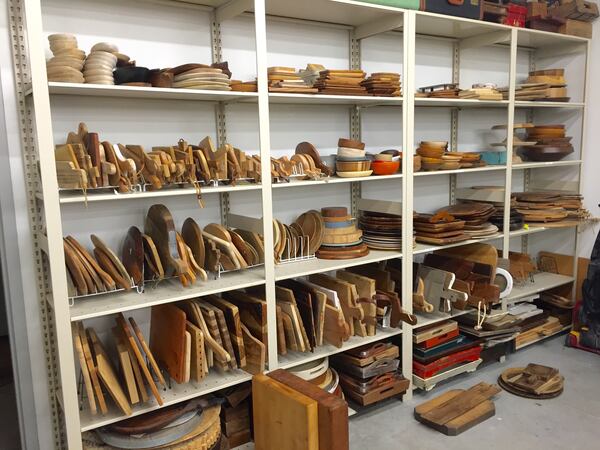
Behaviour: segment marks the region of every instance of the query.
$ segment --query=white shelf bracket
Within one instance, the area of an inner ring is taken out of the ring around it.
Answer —
[[[215,10],[215,17],[217,22],[220,23],[229,19],[236,17],[244,12],[252,10],[254,5],[254,0],[233,0],[220,6]]]
[[[511,31],[495,31],[497,32],[486,33],[469,37],[464,39],[460,40],[459,45],[462,50],[472,48],[476,48],[494,45],[497,44],[506,43],[510,42],[511,38]]]
[[[359,25],[355,30],[355,39],[360,40],[382,33],[395,30],[403,27],[404,21],[403,15],[400,14],[396,15],[390,15],[379,20]]]

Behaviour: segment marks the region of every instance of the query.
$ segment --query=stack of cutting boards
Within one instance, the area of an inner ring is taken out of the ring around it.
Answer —
[[[380,213],[368,211],[361,211],[361,216],[359,219],[359,226],[363,232],[363,239],[367,246],[372,249],[385,250],[401,250],[402,246],[402,217],[398,215]]]
[[[318,89],[318,94],[335,95],[370,95],[366,88],[362,84],[367,74],[361,70],[324,70],[320,72],[319,77],[314,83],[314,87]]]
[[[203,64],[186,64],[172,69],[173,76],[173,88],[212,90],[227,91],[231,90],[230,83],[230,73],[225,73],[222,69]]]
[[[495,214],[495,208],[491,203],[473,202],[469,201],[441,208],[437,213],[444,212],[465,222],[463,230],[466,235],[470,238],[480,238],[492,236],[498,232],[498,228],[489,222],[490,218]]]
[[[566,81],[564,77],[564,69],[549,69],[529,72],[529,76],[524,83],[517,84],[516,89],[516,100],[521,101],[543,101],[568,102],[570,99],[567,94]],[[509,98],[509,90],[507,86],[499,89],[502,93],[505,100]]]
[[[263,450],[349,450],[348,421],[348,408],[346,402],[338,397],[328,393],[308,382],[281,369],[265,375],[255,375],[252,380],[254,436],[255,448]]]
[[[411,383],[401,375],[399,356],[399,347],[390,343],[379,343],[377,344],[370,344],[336,355],[332,359],[332,363],[339,372],[340,382],[346,396],[362,406],[366,406],[374,404],[389,398],[404,394]]]
[[[350,259],[362,257],[368,255],[369,249],[362,239],[362,231],[358,229],[354,220],[349,214],[346,207],[325,207],[321,209],[324,226],[324,233],[320,248],[316,251],[316,256],[321,259]]]
[[[426,214],[416,213],[413,218],[413,225],[415,233],[415,239],[417,242],[436,245],[444,245],[457,242],[461,242],[469,239],[469,237],[464,231],[465,225],[465,221],[454,217],[453,215],[443,213],[431,214]]]
[[[130,290],[134,285],[138,285],[142,282],[141,271],[137,271],[135,267],[129,266],[129,271],[114,252],[96,235],[91,235],[91,239],[94,245],[93,255],[72,236],[67,236],[63,241],[63,246],[66,266],[68,291],[70,297],[84,296],[102,293],[106,293],[120,289]]]
[[[103,415],[108,413],[107,397],[110,396],[121,413],[125,415],[132,415],[132,405],[147,403],[149,401],[148,388],[150,388],[151,395],[160,406],[164,403],[158,390],[154,376],[165,389],[166,382],[155,360],[153,351],[149,348],[144,336],[134,319],[130,318],[128,324],[122,314],[118,314],[116,318],[116,326],[111,329],[116,347],[116,360],[112,360],[93,328],[84,329],[83,322],[72,323],[72,330],[75,350],[78,358],[83,380],[83,386],[90,413],[96,416],[98,408]]]
[[[471,89],[465,90],[461,90],[459,93],[459,98],[468,99],[476,99],[486,101],[499,101],[503,99],[502,93],[497,90],[497,86],[493,84],[487,84],[474,84]]]
[[[542,226],[546,227],[551,226],[555,227],[568,226],[578,223],[578,221],[588,216],[588,211],[583,208],[582,199],[582,195],[560,191],[540,191],[536,192],[514,193],[517,201],[516,208],[519,213],[523,214],[524,220],[532,226]]]
[[[379,96],[383,96],[396,97],[401,96],[401,91],[400,74],[391,72],[381,72],[377,73],[373,73],[362,82],[362,86],[366,87],[367,91],[372,95]]]
[[[500,392],[499,387],[482,382],[465,391],[458,389],[448,391],[443,394],[417,406],[414,411],[415,418],[420,422],[449,436],[456,436],[489,418],[495,416],[495,407],[490,398]]]
[[[318,89],[313,87],[302,78],[295,68],[289,67],[281,67],[269,67],[268,70],[269,92],[300,93],[317,93]]]
[[[419,97],[442,98],[458,98],[460,90],[457,84],[451,83],[453,84],[447,83],[449,84],[442,84],[426,86],[419,88],[416,96]]]

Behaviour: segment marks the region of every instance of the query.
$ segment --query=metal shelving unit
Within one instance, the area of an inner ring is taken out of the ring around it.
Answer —
[[[28,189],[31,233],[35,245],[39,276],[36,282],[46,342],[48,384],[51,398],[55,448],[81,449],[81,433],[123,419],[114,409],[106,416],[93,416],[79,408],[76,365],[72,350],[71,322],[145,308],[155,305],[252,286],[265,285],[267,300],[269,351],[267,357],[269,369],[287,368],[367,343],[401,335],[403,375],[412,380],[412,327],[403,324],[402,329],[378,330],[376,336],[365,338],[353,337],[339,349],[327,344],[311,354],[290,354],[281,357],[277,355],[275,309],[275,281],[396,258],[403,258],[402,283],[403,308],[412,312],[412,264],[414,256],[442,248],[501,239],[504,257],[508,256],[510,239],[520,237],[526,250],[528,235],[546,232],[546,227],[500,233],[489,238],[446,246],[413,245],[413,221],[405,221],[402,251],[373,251],[366,257],[344,261],[310,260],[276,266],[272,252],[266,252],[264,267],[229,274],[188,289],[165,283],[142,294],[128,292],[88,299],[69,305],[62,241],[62,204],[83,204],[87,199],[79,193],[59,193],[54,160],[50,96],[126,98],[140,103],[147,99],[203,102],[215,106],[218,143],[224,142],[226,132],[223,106],[234,103],[249,103],[257,108],[261,158],[270,159],[270,104],[329,106],[347,104],[350,118],[350,138],[360,139],[360,109],[370,107],[389,107],[402,109],[402,146],[404,153],[402,173],[390,177],[340,178],[272,184],[268,165],[262,165],[262,184],[211,187],[203,188],[203,194],[220,193],[222,217],[227,217],[230,193],[260,190],[265,248],[272,248],[273,197],[281,189],[315,187],[326,190],[328,184],[348,184],[354,215],[361,195],[361,184],[393,179],[402,190],[403,217],[411,217],[415,209],[414,182],[415,178],[448,175],[450,179],[449,198],[455,201],[456,178],[467,173],[503,172],[506,187],[505,205],[509,205],[513,173],[522,173],[528,181],[530,171],[550,167],[578,167],[581,175],[583,148],[578,159],[554,163],[529,163],[513,165],[510,157],[507,165],[450,171],[413,173],[416,108],[451,108],[452,148],[456,148],[459,110],[489,108],[506,111],[508,130],[514,125],[515,110],[524,108],[531,112],[544,109],[575,110],[582,115],[582,137],[585,131],[586,103],[544,103],[515,101],[517,53],[521,48],[533,55],[581,53],[589,54],[589,40],[539,31],[512,28],[497,24],[375,5],[348,0],[161,0],[162,4],[175,7],[197,8],[212,15],[212,48],[214,61],[221,61],[220,23],[242,14],[254,18],[258,93],[251,93],[47,83],[41,4],[35,0],[9,0],[17,88]],[[318,24],[348,31],[351,69],[361,67],[360,46],[362,39],[391,31],[398,33],[403,46],[402,75],[403,98],[391,98],[269,93],[267,85],[267,20]],[[453,81],[458,83],[461,51],[475,47],[502,46],[510,51],[509,72],[510,99],[502,101],[457,100],[415,98],[416,40],[421,37],[441,39],[454,43]],[[242,370],[225,375],[212,373],[200,384],[175,385],[162,393],[167,406],[250,380],[251,376]],[[173,197],[195,195],[195,190],[186,188],[121,195],[109,192],[88,193],[87,202],[114,202],[115,207],[133,199],[155,199],[167,202]],[[534,285],[516,288],[509,299],[516,299],[571,282],[575,278],[542,273],[536,275]],[[450,315],[419,315],[418,328],[450,317]],[[153,402],[134,408],[135,415],[159,408]],[[513,137],[507,133],[508,154],[512,153]],[[506,207],[505,230],[510,222]]]

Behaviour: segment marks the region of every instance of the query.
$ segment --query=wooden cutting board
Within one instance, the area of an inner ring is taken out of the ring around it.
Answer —
[[[156,247],[166,275],[174,274],[178,275],[187,273],[188,267],[180,257],[177,247],[176,232],[174,222],[170,212],[164,205],[156,204],[150,207],[147,214],[145,222],[145,233],[151,237]]]
[[[451,390],[429,401],[417,406],[414,413],[417,420],[447,435],[455,436],[480,423],[495,414],[495,408],[493,402],[488,399],[501,391],[496,385],[489,385],[485,383],[480,383],[467,390]]]
[[[152,306],[151,313],[150,340],[150,349],[157,360],[168,372],[173,379],[178,383],[184,383],[185,379],[186,315],[182,310],[171,304]]]
[[[265,370],[266,362],[266,346],[259,340],[255,338],[243,323],[241,326],[246,354],[247,362],[245,370],[252,374],[260,374]]]
[[[195,221],[191,218],[187,218],[183,224],[181,234],[186,244],[191,250],[195,260],[201,267],[205,267],[205,245],[201,229]]]
[[[255,375],[252,381],[253,399],[254,439],[256,448],[263,450],[319,450],[318,402],[277,381],[263,375]]]
[[[246,358],[240,319],[238,306],[220,297],[214,296],[211,295],[203,298],[221,310],[224,314],[237,361],[240,368],[244,368],[246,364]]]
[[[144,245],[141,232],[137,227],[133,226],[129,228],[129,229],[125,238],[122,249],[122,261],[124,266],[136,285],[140,286],[143,280],[144,256]]]
[[[269,377],[316,401],[318,406],[319,449],[338,450],[349,450],[348,412],[348,405],[344,400],[335,395],[329,393],[310,382],[308,382],[284,370],[280,369],[269,373]]]

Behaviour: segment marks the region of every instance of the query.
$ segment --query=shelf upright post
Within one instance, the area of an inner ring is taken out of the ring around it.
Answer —
[[[585,45],[585,61],[583,89],[583,96],[582,96],[584,104],[581,112],[582,116],[581,121],[581,143],[579,159],[583,162],[584,156],[585,142],[587,126],[587,116],[588,100],[587,95],[589,91],[589,85],[590,79],[589,74],[590,52],[591,44],[588,40]],[[580,248],[580,227],[579,225],[575,227],[574,257],[573,266],[573,275],[577,280],[578,276],[578,263]],[[582,194],[583,180],[583,163],[579,163],[577,189],[578,194]],[[577,299],[577,283],[573,283],[573,299]]]
[[[529,190],[531,179],[531,169],[523,169],[523,189],[525,192]],[[535,56],[535,51],[531,50],[529,53],[529,72],[536,71]],[[528,253],[529,236],[524,234],[521,239],[521,253]],[[534,123],[534,108],[528,108],[526,114],[526,123]]]
[[[402,308],[412,313],[413,279],[413,218],[414,180],[413,174],[415,113],[414,106],[414,95],[416,88],[415,76],[416,18],[416,13],[412,11],[405,11],[404,16],[403,39],[403,63],[402,86],[403,97],[402,120],[403,131],[402,186],[403,227],[402,248]],[[402,368],[403,376],[410,381],[412,387],[413,377],[412,372],[413,346],[412,339],[413,327],[403,322],[402,327]],[[403,398],[407,401],[412,400],[412,389],[409,388]]]
[[[503,247],[502,258],[508,258],[510,249],[510,215],[512,184],[513,156],[514,128],[516,79],[517,56],[518,48],[518,29],[514,26],[511,30],[510,49],[509,76],[509,98],[507,128],[507,164],[505,175],[505,189],[504,206],[503,229]],[[507,307],[507,301],[503,298],[502,305],[502,310],[506,311]]]
[[[211,49],[213,63],[217,63],[222,61],[221,25],[218,19],[216,10],[214,10],[211,16]],[[218,147],[225,145],[227,140],[226,133],[226,119],[225,106],[224,102],[218,102],[215,106],[215,115],[217,142]],[[230,208],[230,201],[228,191],[219,193],[221,220],[222,226],[227,226],[227,220]]]
[[[272,185],[270,164],[262,163],[261,168],[263,228],[265,255],[265,285],[267,305],[268,351],[267,359],[270,371],[278,368],[276,312],[275,281],[275,265],[273,247],[273,232]],[[256,65],[257,73],[260,155],[262,162],[270,161],[270,131],[269,100],[267,76],[267,48],[265,0],[254,0],[254,10],[256,45]]]
[[[349,64],[351,70],[359,70],[361,67],[361,61],[360,42],[356,37],[355,33],[356,29],[354,28],[349,30]],[[361,141],[361,126],[360,107],[356,105],[353,105],[350,111],[350,139]],[[361,192],[362,191],[360,182],[350,182],[351,206],[351,213],[353,217],[358,217],[358,203],[362,195]]]
[[[458,132],[459,112],[459,108],[457,107],[451,109],[451,141],[450,145],[451,151],[455,152],[458,151]],[[453,43],[452,79],[452,83],[460,84],[460,47],[458,41]],[[456,202],[457,174],[451,174],[449,177],[449,204],[454,205]]]
[[[82,449],[76,374],[73,349],[65,263],[63,249],[61,214],[54,156],[54,144],[44,49],[42,44],[44,40],[41,7],[40,1],[31,0],[9,0],[9,10],[13,47],[13,59],[17,81],[22,144],[25,160],[24,172],[26,176],[30,226],[33,239],[38,272],[37,287],[43,325],[47,358],[47,372],[54,437],[54,448]],[[31,96],[26,95],[24,85],[31,82]],[[35,191],[40,191],[43,197],[43,203],[38,203]]]

